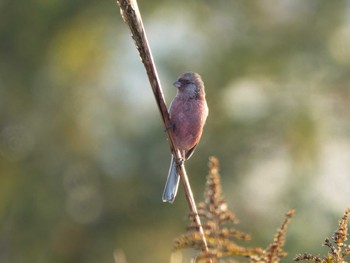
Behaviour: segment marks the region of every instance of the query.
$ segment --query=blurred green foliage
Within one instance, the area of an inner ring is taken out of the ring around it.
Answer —
[[[186,224],[187,206],[181,191],[174,205],[162,204],[161,197],[170,159],[168,146],[147,79],[128,31],[122,20],[116,3],[112,1],[16,1],[2,0],[0,4],[0,262],[114,262],[113,250],[123,251],[129,262],[169,262],[173,237],[181,233]],[[284,211],[294,207],[298,214],[290,226],[285,249],[291,258],[300,250],[318,254],[320,240],[329,235],[336,219],[349,203],[350,167],[350,4],[346,1],[309,0],[253,1],[139,1],[140,8],[168,103],[176,92],[171,83],[183,71],[196,71],[202,75],[206,86],[210,114],[201,143],[187,166],[196,197],[203,192],[208,157],[215,154],[220,160],[224,194],[228,203],[241,220],[241,226],[255,238],[251,244],[263,247],[269,243]]]

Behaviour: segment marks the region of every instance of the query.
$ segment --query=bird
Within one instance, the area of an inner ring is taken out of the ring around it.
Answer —
[[[188,160],[192,155],[201,138],[204,126],[206,122],[209,112],[205,96],[205,87],[200,75],[197,73],[191,72],[187,72],[180,75],[176,81],[172,84],[177,88],[177,93],[170,105],[169,110],[169,115],[175,143],[181,154],[182,161]],[[173,203],[177,193],[180,178],[177,172],[176,163],[173,156],[171,156],[171,162],[165,187],[162,198],[163,202]]]

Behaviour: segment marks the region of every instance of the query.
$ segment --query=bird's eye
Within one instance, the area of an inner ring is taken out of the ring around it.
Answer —
[[[189,81],[190,80],[185,79],[181,79],[180,82],[185,85],[192,83]]]

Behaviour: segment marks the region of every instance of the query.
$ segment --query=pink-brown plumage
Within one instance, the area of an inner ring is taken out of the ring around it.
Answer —
[[[205,88],[200,76],[196,73],[189,72],[183,74],[174,82],[174,86],[178,88],[178,92],[171,104],[169,112],[171,121],[173,126],[174,139],[182,154],[183,160],[190,158],[201,137],[203,129],[208,113],[208,109],[205,97]],[[172,159],[167,181],[163,195],[163,202],[173,202],[176,195],[179,182],[179,177],[176,170],[176,165],[172,157]]]

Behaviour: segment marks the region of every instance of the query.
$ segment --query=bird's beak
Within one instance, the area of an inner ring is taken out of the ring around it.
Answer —
[[[177,80],[177,82],[176,80],[173,84],[176,88],[180,88],[181,86],[181,82]]]

